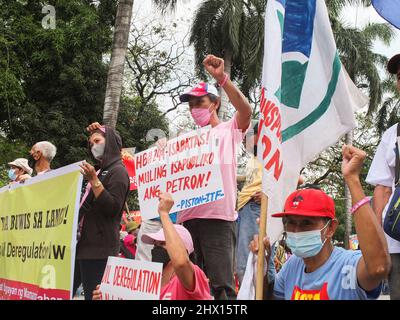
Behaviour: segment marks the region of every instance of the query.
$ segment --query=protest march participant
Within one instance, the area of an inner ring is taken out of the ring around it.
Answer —
[[[160,299],[163,300],[208,300],[212,299],[209,286],[208,281],[203,271],[196,265],[191,262],[189,257],[194,251],[192,238],[188,230],[180,225],[173,224],[170,218],[169,213],[174,203],[172,197],[167,193],[160,193],[158,209],[162,225],[162,229],[155,233],[143,234],[142,239],[144,242],[153,244],[155,246],[152,252],[152,261],[155,262],[163,263],[162,281]],[[99,285],[93,293],[93,300],[101,300],[101,293]]]
[[[151,253],[153,248],[154,248],[154,244],[142,242],[142,235],[148,233],[155,233],[162,229],[162,224],[159,217],[156,218],[147,220],[142,220],[140,229],[138,233],[137,242],[136,260],[147,261],[152,261],[152,257]],[[171,221],[175,224],[176,223],[177,215],[176,213],[171,213],[170,216]]]
[[[375,186],[373,206],[380,224],[384,221],[390,201],[392,198],[395,188],[396,147],[397,137],[397,128],[399,124],[396,124],[385,131],[378,146],[367,177],[366,181],[370,184]],[[394,239],[385,233],[391,259],[392,267],[389,277],[389,288],[391,300],[400,300],[400,242]],[[400,92],[400,53],[390,59],[387,66],[388,72],[397,76],[397,88]]]
[[[284,264],[285,264],[292,254],[292,253],[286,242],[286,234],[284,234],[283,238],[275,243],[275,251],[273,261],[276,273],[277,272],[279,272]]]
[[[21,177],[24,175],[32,176],[31,175],[33,171],[33,170],[28,164],[28,160],[24,158],[18,158],[13,161],[8,163],[8,164],[10,168],[8,171],[8,176],[10,180],[10,183],[16,183],[21,181]]]
[[[273,289],[274,299],[299,300],[354,300],[375,299],[380,295],[382,282],[390,271],[390,259],[383,231],[369,203],[370,198],[365,196],[359,177],[366,153],[352,146],[343,146],[343,155],[342,172],[346,183],[350,190],[353,206],[351,210],[354,220],[361,251],[346,250],[332,245],[332,238],[338,225],[335,215],[335,208],[333,199],[319,189],[307,189],[297,190],[288,197],[285,204],[284,212],[271,215],[275,217],[282,217],[285,230],[287,234],[287,244],[294,254],[283,266],[279,273],[275,275],[273,287],[269,283],[264,287]],[[268,260],[271,252],[269,241],[266,237],[264,241]],[[252,241],[251,246],[253,252],[257,252],[258,241]]]
[[[56,154],[57,148],[51,143],[47,141],[42,141],[37,143],[31,148],[29,160],[30,164],[29,165],[33,168],[37,175],[45,173],[51,170],[50,165]]]
[[[257,157],[258,127],[258,122],[253,128],[254,135],[246,136],[246,139],[254,139],[254,150],[246,166],[246,182],[238,196],[237,207],[238,214],[239,216],[237,226],[236,268],[236,274],[238,278],[239,284],[241,284],[246,268],[246,263],[249,253],[248,245],[253,238],[253,235],[258,233],[259,228],[256,222],[260,215],[260,211],[262,180],[262,165]]]
[[[120,250],[122,254],[122,257],[125,258],[135,259],[136,251],[137,247],[136,246],[137,237],[139,229],[139,225],[137,222],[133,221],[129,221],[126,225],[126,229],[127,235],[124,236],[120,244]]]
[[[32,146],[29,157],[28,161],[29,167],[31,167],[38,176],[45,173],[51,171],[51,167],[50,165],[56,154],[57,148],[51,143],[47,141],[41,141]],[[31,175],[25,174],[20,177],[20,182],[24,182],[27,179],[31,178]]]
[[[228,75],[224,73],[224,60],[209,54],[203,62],[205,69],[219,84],[227,94],[230,101],[237,111],[229,121],[221,123],[216,112],[220,105],[220,100],[217,89],[213,86],[203,82],[199,84],[186,93],[180,96],[180,101],[189,103],[190,112],[196,124],[202,127],[209,125],[212,127],[210,135],[218,139],[218,150],[224,190],[224,198],[216,201],[181,211],[178,215],[178,223],[182,223],[191,233],[195,246],[196,263],[204,269],[211,282],[212,292],[215,299],[236,299],[234,279],[234,253],[236,245],[236,225],[237,213],[235,209],[236,205],[237,181],[236,183],[237,172],[236,149],[243,139],[250,125],[252,111],[249,103],[242,93],[230,80]]]
[[[100,169],[96,173],[95,167],[84,161],[81,166],[81,172],[88,183],[84,194],[81,200],[81,205],[79,213],[78,240],[76,251],[76,267],[74,283],[74,293],[82,281],[86,301],[90,300],[94,289],[101,280],[109,256],[118,256],[119,250],[119,231],[123,208],[129,191],[130,182],[127,171],[121,160],[122,141],[117,131],[110,127],[95,127],[89,126],[87,131],[90,131],[89,146],[92,154]]]

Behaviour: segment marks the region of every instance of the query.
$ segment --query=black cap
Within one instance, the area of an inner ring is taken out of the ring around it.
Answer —
[[[394,55],[389,61],[387,67],[388,72],[392,74],[397,74],[398,70],[398,69],[400,66],[400,54],[396,54],[398,55]]]

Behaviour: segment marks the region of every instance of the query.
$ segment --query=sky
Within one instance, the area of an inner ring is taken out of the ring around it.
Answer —
[[[178,0],[177,8],[175,12],[169,13],[164,16],[160,14],[156,7],[153,5],[151,0],[135,0],[134,4],[133,23],[138,22],[143,19],[149,19],[168,25],[175,22],[180,26],[179,29],[182,36],[189,31],[192,19],[197,8],[202,0]],[[385,23],[386,21],[382,18],[379,15],[372,6],[367,8],[359,7],[358,8],[350,6],[343,10],[343,19],[350,24],[361,28],[369,22],[374,22]],[[378,41],[375,42],[374,51],[384,55],[389,58],[395,54],[400,53],[400,30],[393,28],[395,31],[395,38],[389,47]],[[171,103],[166,99],[161,98],[159,102],[161,106],[160,107],[163,111],[171,107]],[[176,113],[173,112],[168,115],[170,122],[173,126],[176,122]],[[188,48],[189,55],[194,55],[193,48]],[[184,107],[180,107],[180,110],[184,110]],[[383,69],[381,74],[384,75]],[[194,65],[190,67],[194,68]]]
[[[165,23],[169,23],[173,21],[177,21],[186,25],[189,30],[190,23],[196,9],[201,2],[201,0],[178,0],[177,10],[173,13],[169,13],[165,16],[162,16],[157,10],[150,0],[146,0],[142,1],[136,0],[134,4],[134,16],[136,13],[138,17],[145,17],[152,16],[156,20]],[[362,27],[369,22],[374,22],[385,23],[386,21],[382,18],[379,15],[372,6],[367,8],[361,7],[357,8],[350,6],[343,11],[344,13],[343,17],[348,23],[358,27]],[[394,28],[396,37],[389,48],[380,43],[378,41],[375,48],[376,52],[384,54],[389,57],[400,52],[400,30]]]
[[[371,7],[365,8],[361,7],[357,8],[351,7],[346,8],[343,18],[350,23],[357,27],[361,27],[370,22],[387,23],[375,10],[371,5]],[[400,53],[400,30],[394,28],[396,38],[392,42],[392,43],[389,47],[378,41],[376,42],[374,50],[378,53],[385,55],[389,58],[395,54]]]

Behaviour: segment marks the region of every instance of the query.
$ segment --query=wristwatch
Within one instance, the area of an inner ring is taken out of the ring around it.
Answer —
[[[101,186],[102,184],[100,180],[99,180],[91,186],[94,188],[97,188]]]

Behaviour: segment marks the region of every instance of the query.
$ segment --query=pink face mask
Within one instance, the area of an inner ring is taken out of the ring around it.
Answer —
[[[209,107],[208,109],[198,108],[193,108],[191,111],[192,116],[196,124],[200,126],[201,127],[207,126],[209,124],[212,113],[209,111]]]

